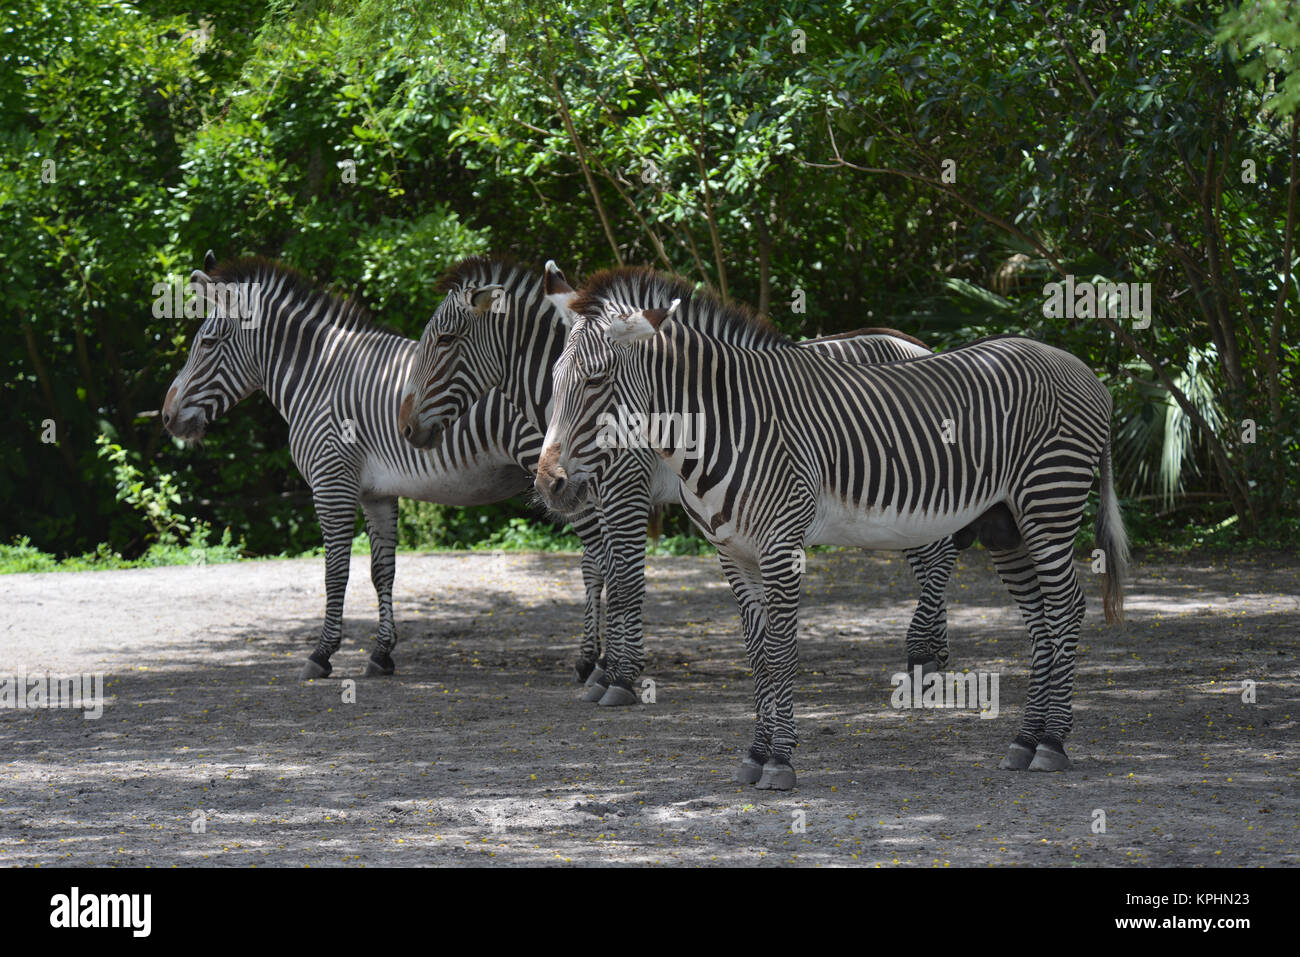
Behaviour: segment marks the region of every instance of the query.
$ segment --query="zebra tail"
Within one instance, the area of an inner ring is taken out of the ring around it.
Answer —
[[[664,516],[667,511],[667,505],[661,504],[652,506],[648,515],[647,536],[654,545],[658,544],[663,532]]]
[[[1129,572],[1130,555],[1128,541],[1113,481],[1111,440],[1108,436],[1100,461],[1100,502],[1097,515],[1096,530],[1097,545],[1103,550],[1106,563],[1104,577],[1104,614],[1108,625],[1123,622],[1123,588]]]

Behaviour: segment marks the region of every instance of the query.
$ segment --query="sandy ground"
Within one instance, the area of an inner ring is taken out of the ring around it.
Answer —
[[[953,667],[999,672],[1001,716],[987,721],[973,711],[896,710],[889,705],[914,588],[901,556],[852,552],[816,555],[810,560],[801,631],[799,787],[784,795],[729,783],[751,730],[751,698],[735,606],[713,558],[651,558],[646,615],[656,703],[612,710],[581,703],[570,668],[581,618],[579,570],[575,555],[400,555],[397,580],[398,676],[355,682],[356,703],[344,703],[348,682],[295,680],[323,612],[323,560],[270,561],[188,568],[0,577],[0,674],[104,672],[110,696],[100,721],[73,711],[0,710],[0,865],[162,866],[645,864],[1254,866],[1300,864],[1300,683],[1294,649],[1300,630],[1300,560],[1289,554],[1138,566],[1125,629],[1101,624],[1098,581],[1090,580],[1068,773],[1030,775],[996,770],[1024,700],[1027,645],[1019,619],[982,550],[965,552],[949,593]],[[356,558],[336,679],[361,674],[376,609],[365,558]],[[1242,703],[1244,680],[1256,681],[1256,703]]]

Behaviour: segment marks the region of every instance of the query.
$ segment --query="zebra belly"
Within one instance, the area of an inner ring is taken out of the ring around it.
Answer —
[[[682,493],[682,483],[678,475],[669,467],[661,462],[656,465],[651,477],[650,500],[653,505],[680,504]]]
[[[456,506],[474,506],[496,503],[531,488],[531,479],[517,464],[510,462],[453,470],[430,469],[419,471],[400,471],[380,466],[365,470],[362,483],[363,493],[371,497],[402,497]]]
[[[756,567],[761,553],[760,544],[731,522],[722,520],[718,510],[723,499],[722,489],[715,488],[702,498],[679,480],[678,487],[680,503],[709,542],[738,561]]]
[[[896,508],[863,505],[847,506],[839,500],[821,500],[816,515],[805,539],[806,545],[843,545],[886,550],[905,549],[927,544],[952,534],[976,520],[995,503],[996,499],[980,502],[963,509],[941,513],[902,511]]]

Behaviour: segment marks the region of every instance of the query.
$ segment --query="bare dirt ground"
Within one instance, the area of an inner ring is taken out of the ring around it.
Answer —
[[[1137,566],[1124,629],[1101,624],[1098,583],[1088,575],[1089,611],[1081,644],[1071,771],[1058,774],[1001,773],[995,766],[1014,732],[1026,688],[1027,643],[1019,618],[982,550],[965,552],[949,592],[953,667],[1000,672],[1000,717],[986,721],[973,711],[894,710],[889,703],[914,589],[901,555],[846,552],[811,557],[801,627],[799,787],[784,795],[729,783],[751,731],[751,696],[734,603],[713,557],[650,559],[646,618],[655,703],[614,710],[581,703],[570,667],[580,626],[580,575],[575,555],[401,555],[397,564],[398,676],[356,681],[356,704],[343,704],[344,678],[362,673],[376,608],[365,558],[354,558],[344,643],[333,678],[301,685],[294,677],[315,636],[324,600],[322,559],[0,578],[0,674],[105,672],[108,706],[97,722],[75,711],[0,710],[0,865],[222,866],[642,864],[1255,866],[1300,864],[1300,684],[1294,651],[1300,630],[1300,559],[1291,554]],[[1256,681],[1257,703],[1242,703],[1243,680]],[[195,810],[206,814],[206,830],[194,834]]]

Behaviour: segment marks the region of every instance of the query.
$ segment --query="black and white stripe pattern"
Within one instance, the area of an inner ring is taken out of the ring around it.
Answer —
[[[300,673],[304,679],[330,674],[330,657],[340,646],[343,606],[357,506],[361,507],[370,541],[372,580],[379,600],[379,627],[366,674],[393,674],[392,650],[397,639],[392,610],[398,496],[454,505],[477,505],[498,502],[528,489],[541,438],[498,391],[484,395],[427,454],[404,442],[397,428],[400,392],[413,363],[416,342],[372,324],[359,304],[331,296],[282,265],[252,258],[191,275],[214,298],[185,363],[169,389],[163,411],[164,425],[178,438],[197,439],[213,421],[243,399],[262,389],[288,423],[290,456],[310,486],[325,544],[326,613],[318,644]],[[225,298],[213,292],[222,288],[242,290],[248,311],[232,318]]]
[[[501,390],[538,429],[545,429],[551,410],[551,368],[561,351],[572,315],[567,308],[572,291],[552,262],[542,280],[519,266],[475,257],[452,268],[444,282],[448,294],[423,332],[411,378],[403,392],[403,431],[412,441],[423,445],[491,389]],[[588,699],[608,705],[634,702],[633,683],[643,671],[645,657],[642,612],[644,600],[645,527],[652,507],[680,502],[680,479],[647,447],[613,458],[587,496],[574,502],[577,513],[598,515],[605,545],[607,654],[598,661],[599,648],[585,641],[576,666],[580,678],[590,677]],[[944,593],[957,552],[948,538],[906,552],[923,590],[907,633],[908,663],[929,670],[946,665],[949,656]],[[867,330],[800,344],[846,361],[887,362],[929,354],[922,343],[891,330]],[[690,297],[693,288],[681,283],[671,288],[644,288],[641,295],[661,299],[670,293]]]
[[[563,345],[569,314],[562,297],[547,296],[541,278],[518,264],[487,257],[471,257],[450,268],[439,285],[446,294],[423,331],[410,371],[402,383],[398,430],[415,448],[431,448],[487,395],[498,393],[527,426],[530,442],[522,456],[534,473],[551,401],[550,367]],[[586,597],[583,632],[575,668],[580,680],[587,679],[602,656],[601,633],[609,629],[614,586],[606,583],[606,550],[600,517],[589,509],[570,517],[584,544],[582,567]]]
[[[678,297],[671,279],[619,269],[593,278],[573,307],[578,314],[554,373],[555,403],[535,484],[544,497],[564,506],[607,469],[616,451],[600,448],[598,416],[620,402],[651,413],[703,414],[706,453],[694,459],[671,447],[657,451],[683,481],[682,504],[719,549],[721,561],[741,605],[746,644],[755,679],[756,731],[738,778],[764,787],[791,788],[795,779],[789,758],[796,743],[793,703],[800,566],[790,558],[814,543],[852,544],[870,548],[906,548],[978,528],[1025,617],[1034,646],[1030,691],[1021,726],[1003,767],[1055,770],[1068,765],[1062,742],[1071,729],[1074,652],[1084,611],[1083,593],[1073,565],[1073,542],[1098,465],[1102,480],[1097,540],[1106,557],[1106,619],[1119,620],[1128,553],[1109,466],[1111,398],[1091,370],[1073,356],[1033,340],[1001,336],[938,355],[879,365],[844,362],[798,346],[747,312],[702,296]],[[667,311],[650,289],[666,286],[679,305]],[[997,515],[1004,508],[1016,527],[1001,527]]]

